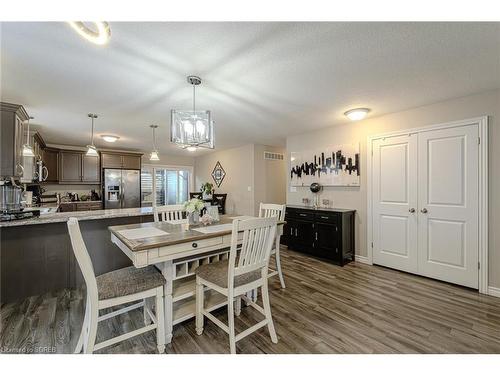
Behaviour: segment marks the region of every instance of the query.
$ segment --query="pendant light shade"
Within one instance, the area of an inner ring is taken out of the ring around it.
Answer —
[[[211,118],[211,112],[208,110],[196,110],[195,91],[197,86],[201,84],[201,79],[196,76],[188,76],[187,79],[193,88],[193,106],[192,110],[171,110],[171,141],[184,149],[193,150],[199,147],[214,149],[214,139],[213,122]]]
[[[94,139],[94,119],[95,119],[99,116],[96,114],[89,113],[87,117],[91,118],[91,143],[85,147],[87,147],[87,150],[86,155],[89,156],[98,156],[98,152],[96,147],[95,146],[93,141]]]
[[[30,116],[27,121],[27,135],[26,144],[23,145],[22,154],[25,157],[33,157],[35,156],[32,148],[30,145],[30,120],[34,118]]]
[[[150,127],[152,130],[152,143],[153,147],[149,160],[152,161],[159,161],[159,154],[156,147],[156,143],[155,130],[159,127],[156,125],[150,125]]]

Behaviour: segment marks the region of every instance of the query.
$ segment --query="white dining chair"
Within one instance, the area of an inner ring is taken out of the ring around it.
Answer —
[[[151,330],[156,330],[158,353],[163,353],[165,349],[165,322],[163,295],[163,288],[165,280],[161,273],[153,266],[142,268],[136,268],[132,266],[106,273],[96,277],[92,263],[81,233],[77,218],[70,218],[67,223],[70,238],[74,254],[85,279],[87,296],[83,326],[74,353],[91,353],[119,342],[147,332]],[[95,342],[99,322],[144,306],[145,326],[136,330],[117,336],[99,343]],[[136,301],[141,302],[99,316],[99,311],[105,309],[120,305],[127,304]],[[152,304],[150,300],[154,300],[155,314],[149,308]]]
[[[260,203],[259,212],[259,217],[277,217],[279,221],[284,221],[285,217],[286,205],[270,204]],[[279,243],[272,247],[271,255],[275,254],[275,263],[276,271],[270,272],[268,276],[272,277],[278,274],[282,289],[285,288],[285,283],[282,271],[281,264]]]
[[[181,203],[180,205],[174,205],[154,206],[153,208],[154,218],[155,222],[166,221],[174,221],[172,222],[183,220],[183,214],[185,211],[184,207]]]
[[[232,226],[231,246],[228,260],[213,263],[200,266],[196,271],[196,334],[202,335],[204,327],[204,317],[208,318],[229,335],[230,349],[231,354],[236,354],[236,342],[257,330],[267,325],[273,344],[278,342],[272,318],[268,289],[268,266],[271,249],[274,241],[277,227],[277,216],[268,218],[256,218],[245,220],[234,220]],[[228,317],[228,324],[227,326],[204,308],[204,292],[205,286],[227,297]],[[264,319],[255,325],[236,335],[234,324],[235,309],[234,305],[236,301],[236,315],[239,315],[241,307],[241,299],[264,315]],[[245,294],[259,287],[262,289],[263,308],[253,301]],[[237,257],[239,235],[242,236],[242,244]]]

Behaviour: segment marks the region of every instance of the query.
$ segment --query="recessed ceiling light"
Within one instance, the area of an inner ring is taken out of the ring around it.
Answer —
[[[345,112],[344,115],[348,117],[350,120],[355,121],[361,120],[366,117],[366,116],[370,111],[370,109],[366,108],[354,108],[356,109],[352,109]]]
[[[101,135],[101,138],[105,141],[111,143],[113,143],[117,141],[120,137],[112,135]]]
[[[78,21],[70,21],[68,22],[75,31],[80,35],[89,41],[95,44],[102,45],[106,44],[109,40],[111,36],[111,33],[109,25],[107,22],[89,22],[94,24],[96,29],[94,30],[86,25],[84,22]]]

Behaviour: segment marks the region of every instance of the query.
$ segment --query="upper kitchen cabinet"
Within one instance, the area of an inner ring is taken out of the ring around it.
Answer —
[[[44,183],[59,183],[59,150],[52,148],[44,148],[42,152],[42,162],[44,167],[42,171],[43,175],[42,178]]]
[[[23,175],[23,165],[22,153],[23,137],[24,133],[23,128],[23,123],[28,119],[28,115],[23,106],[15,104],[0,102],[1,121],[0,132],[1,157],[0,168],[0,178],[4,179],[12,177],[19,180]]]
[[[107,168],[130,169],[141,169],[141,158],[142,154],[125,153],[113,152],[101,152],[101,162],[102,168]]]
[[[87,156],[83,151],[59,150],[59,183],[74,184],[100,184],[100,160],[99,156]]]

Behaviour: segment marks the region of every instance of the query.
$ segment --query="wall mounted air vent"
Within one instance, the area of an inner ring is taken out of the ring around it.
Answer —
[[[264,154],[264,159],[267,160],[284,160],[284,154],[272,152],[265,151]]]

